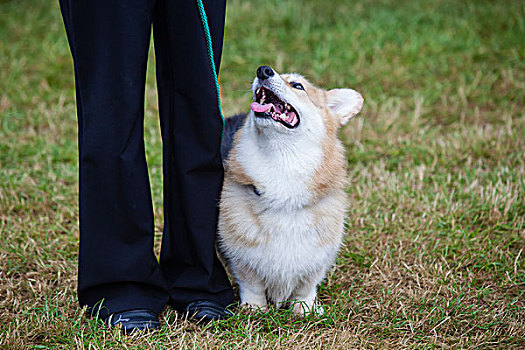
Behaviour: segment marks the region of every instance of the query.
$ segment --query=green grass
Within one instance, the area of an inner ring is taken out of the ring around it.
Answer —
[[[520,349],[525,347],[525,208],[525,4],[520,1],[393,0],[267,1],[229,0],[226,33],[220,78],[225,115],[249,110],[250,85],[258,65],[268,64],[280,72],[298,71],[323,88],[352,87],[364,94],[365,104],[362,113],[340,132],[348,153],[349,196],[351,200],[345,244],[334,267],[319,292],[328,314],[320,318],[298,319],[281,310],[262,314],[241,313],[227,321],[201,328],[186,321],[169,309],[162,314],[163,330],[149,335],[126,337],[85,317],[75,301],[78,232],[76,123],[72,64],[57,2],[40,0],[0,1],[0,303],[0,349],[111,349],[115,348],[138,349],[234,349],[469,348]],[[155,207],[157,239],[162,229],[161,154],[153,63],[149,66],[147,84],[145,135]]]

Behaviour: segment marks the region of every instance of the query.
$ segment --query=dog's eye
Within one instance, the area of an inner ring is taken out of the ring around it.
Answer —
[[[300,83],[294,82],[292,82],[290,83],[291,87],[295,88],[299,90],[303,90],[303,91],[305,90],[303,85]]]

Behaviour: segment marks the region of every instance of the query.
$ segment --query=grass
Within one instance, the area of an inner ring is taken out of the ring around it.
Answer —
[[[363,112],[340,132],[347,149],[350,206],[346,240],[336,264],[319,291],[328,314],[318,319],[295,319],[285,311],[272,310],[266,314],[240,313],[230,320],[202,328],[189,323],[169,309],[162,314],[163,330],[152,334],[126,337],[85,317],[75,301],[78,232],[76,123],[72,65],[57,3],[41,0],[2,1],[0,7],[0,340],[1,349],[176,349],[304,349],[403,348],[520,349],[525,347],[525,72],[525,3],[518,1],[401,0],[265,1],[229,0],[221,79],[224,114],[248,111],[250,83],[258,66],[266,63],[280,72],[299,71],[324,88],[352,86],[366,97]],[[161,154],[153,64],[148,67],[145,132],[156,216],[156,238],[162,230]]]

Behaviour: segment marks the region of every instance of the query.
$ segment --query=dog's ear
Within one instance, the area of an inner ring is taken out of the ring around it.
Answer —
[[[344,125],[354,116],[358,114],[362,107],[364,99],[357,91],[350,89],[335,89],[327,91],[328,107],[334,114],[340,118],[340,124]]]

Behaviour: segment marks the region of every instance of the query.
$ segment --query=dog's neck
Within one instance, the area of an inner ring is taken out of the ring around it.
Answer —
[[[322,142],[313,138],[311,134],[301,135],[280,134],[272,130],[258,130],[250,118],[240,132],[237,146],[237,159],[244,169],[247,175],[253,179],[257,187],[263,194],[264,199],[271,200],[273,204],[289,208],[306,206],[310,199],[309,183],[322,162],[323,158]]]
[[[320,157],[322,157],[322,142],[324,131],[320,130],[317,134],[309,132],[305,133],[280,133],[272,128],[262,129],[257,128],[252,118],[249,118],[244,128],[240,141],[249,152],[254,157],[263,162],[268,162],[268,166],[272,168],[294,168],[296,164],[302,171],[313,171],[319,165]]]

